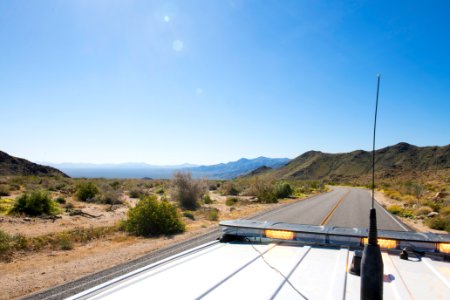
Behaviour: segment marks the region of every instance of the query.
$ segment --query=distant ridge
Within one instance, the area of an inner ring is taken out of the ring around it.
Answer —
[[[211,165],[196,166],[189,164],[170,166],[160,166],[141,163],[109,164],[79,164],[75,163],[49,164],[69,174],[72,177],[81,177],[92,178],[96,177],[113,178],[143,178],[166,179],[171,178],[174,172],[180,171],[192,173],[192,176],[196,178],[223,179],[231,179],[248,173],[260,167],[264,166],[275,169],[283,166],[289,162],[289,158],[268,158],[263,156],[252,159],[242,158],[236,161]]]
[[[369,174],[371,170],[371,152],[360,150],[350,152],[334,154],[312,151],[307,152],[290,161],[287,165],[266,174],[278,179],[324,180],[333,181],[339,181],[361,177]],[[390,177],[401,173],[413,171],[422,171],[438,169],[446,169],[450,168],[450,145],[440,147],[438,146],[420,147],[402,142],[395,145],[376,150],[376,167],[377,173],[382,173],[383,176]]]
[[[22,176],[26,175],[49,176],[58,176],[69,177],[69,176],[55,168],[41,165],[34,163],[24,159],[11,156],[4,152],[0,151],[0,176]]]

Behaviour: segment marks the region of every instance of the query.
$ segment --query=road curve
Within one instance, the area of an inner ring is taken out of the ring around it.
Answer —
[[[294,203],[279,207],[267,212],[260,213],[251,219],[303,224],[355,227],[367,227],[371,198],[370,193],[366,190],[347,187],[333,187],[332,191],[322,194]],[[129,262],[114,267],[44,291],[29,295],[24,299],[63,299],[99,284],[147,265],[184,251],[214,240],[220,236],[220,229],[216,227],[208,233],[168,247],[153,252]],[[408,231],[408,229],[379,205],[376,204],[378,223],[379,229]]]

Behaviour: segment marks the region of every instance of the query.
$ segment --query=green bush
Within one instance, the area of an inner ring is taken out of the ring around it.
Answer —
[[[426,223],[430,228],[440,230],[445,230],[448,232],[450,232],[450,218],[447,217],[447,218],[439,216],[435,216],[437,217],[430,218],[426,220]]]
[[[66,204],[66,199],[62,197],[59,197],[55,199],[56,202],[60,204]]]
[[[138,189],[131,189],[128,193],[131,199],[132,198],[139,198],[145,195],[146,194],[142,191],[144,190]]]
[[[97,186],[92,182],[82,182],[77,186],[77,190],[75,195],[78,200],[82,201],[86,201],[90,199],[94,199],[94,198],[99,192],[99,190]]]
[[[450,217],[450,206],[446,206],[446,207],[441,208],[439,212],[442,215],[448,217]]]
[[[232,206],[238,202],[240,200],[236,197],[229,197],[228,199],[227,197],[225,204],[228,206]]]
[[[44,214],[50,215],[57,213],[57,208],[55,204],[51,199],[49,193],[45,191],[33,191],[30,193],[26,193],[17,198],[14,203],[12,209],[11,207],[10,213],[15,214],[25,214],[31,216],[36,216]]]
[[[209,210],[207,217],[208,220],[211,221],[218,221],[219,217],[219,212],[218,210],[214,208],[214,209]]]
[[[196,220],[195,219],[193,212],[189,210],[187,210],[183,212],[183,216],[192,220]]]
[[[155,196],[149,196],[141,199],[134,208],[131,208],[128,212],[128,216],[124,223],[124,229],[129,232],[138,235],[147,236],[165,234],[173,234],[185,231],[185,225],[181,220],[175,206],[165,201],[158,201]]]
[[[283,182],[282,183],[278,183],[276,184],[274,189],[274,193],[277,198],[286,198],[290,197],[293,193],[293,190],[289,183]]]
[[[163,187],[159,187],[161,188],[158,188],[155,192],[160,195],[163,195],[165,191]]]
[[[114,190],[118,190],[120,186],[121,185],[119,181],[114,181],[110,183],[110,185]]]
[[[74,247],[73,242],[68,234],[64,233],[58,237],[58,241],[60,249],[63,250],[72,250]]]
[[[397,205],[389,205],[387,208],[388,211],[393,214],[396,215],[400,214],[403,210],[403,208],[401,206]]]
[[[271,181],[260,177],[256,177],[251,181],[250,186],[247,192],[248,195],[257,197],[259,202],[264,203],[275,203],[277,202],[277,198],[274,192],[274,190],[273,185]]]
[[[407,218],[414,218],[414,216],[415,216],[413,211],[408,209],[403,209],[399,215],[402,217]]]
[[[431,208],[427,206],[423,206],[418,208],[414,211],[414,214],[417,216],[425,216],[432,212],[433,211],[432,208]]]
[[[0,185],[0,196],[9,196],[10,194],[10,190],[9,186],[5,185]]]
[[[11,236],[7,233],[1,230],[0,231],[0,258],[1,260],[5,260],[9,259],[13,249],[12,240],[13,240]]]
[[[0,214],[5,213],[7,213],[10,209],[14,202],[14,200],[10,198],[1,198],[0,201]]]
[[[228,195],[235,196],[239,194],[239,190],[238,189],[233,182],[225,182],[221,187],[221,194],[224,195]]]
[[[203,198],[203,202],[206,204],[212,204],[213,202],[213,201],[210,197],[209,195],[205,195]]]

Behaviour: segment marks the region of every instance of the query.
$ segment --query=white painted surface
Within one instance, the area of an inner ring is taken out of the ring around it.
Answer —
[[[175,256],[158,265],[122,277],[120,281],[106,283],[90,290],[91,294],[80,294],[71,299],[84,299],[86,295],[92,299],[194,299],[198,298],[213,299],[300,299],[359,299],[360,291],[360,277],[347,273],[354,253],[346,249],[275,244],[222,244],[216,243],[189,253]],[[390,279],[384,282],[384,299],[450,299],[450,264],[425,258],[420,261],[403,261],[396,255],[383,253],[385,275]]]

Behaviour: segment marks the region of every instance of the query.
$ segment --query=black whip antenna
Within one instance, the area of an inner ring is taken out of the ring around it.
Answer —
[[[372,210],[374,207],[374,199],[375,179],[375,150],[376,132],[377,118],[378,102],[379,96],[380,78],[380,74],[378,74],[377,77],[377,89],[376,98],[375,115],[374,119],[373,138],[372,157]]]
[[[372,205],[370,211],[370,220],[368,236],[368,244],[364,246],[361,264],[361,299],[365,300],[368,299],[383,299],[383,263],[380,248],[377,241],[377,230],[376,211],[374,206],[375,178],[375,139],[377,119],[378,102],[380,82],[380,76],[378,73],[377,78],[377,87],[376,100],[375,115],[373,135],[372,167]]]

